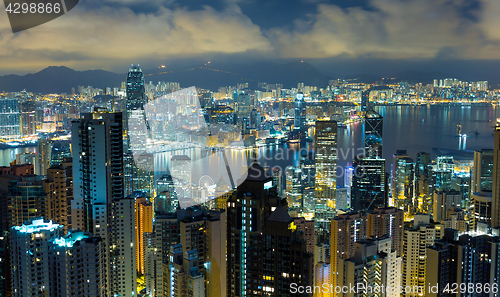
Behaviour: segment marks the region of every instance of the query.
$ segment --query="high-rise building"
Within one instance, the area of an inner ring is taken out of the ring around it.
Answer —
[[[315,187],[315,198],[316,200],[314,214],[315,221],[322,230],[329,230],[329,221],[335,216],[336,204],[335,206],[336,194],[336,181],[337,159],[337,122],[333,121],[316,121],[315,128],[315,162],[316,166]]]
[[[140,275],[145,273],[144,264],[144,255],[145,247],[144,234],[148,232],[151,233],[153,230],[153,206],[146,197],[139,197],[135,199],[135,229],[136,263],[137,271]]]
[[[415,167],[415,196],[418,202],[418,211],[422,212],[427,213],[431,212],[433,202],[432,201],[432,191],[433,187],[431,177],[430,154],[425,152],[419,152],[417,155],[417,161]]]
[[[81,119],[73,121],[72,130],[74,198],[71,202],[71,212],[72,228],[76,228],[102,238],[104,244],[107,248],[106,261],[108,284],[110,294],[122,294],[122,296],[129,296],[136,293],[135,222],[135,202],[133,198],[124,199],[124,180],[122,122],[122,113],[115,113],[103,111],[96,111],[91,113],[83,114]]]
[[[397,257],[402,256],[403,252],[404,217],[404,212],[401,210],[394,207],[389,207],[385,208],[377,208],[367,213],[367,237],[378,238],[384,236],[391,238],[391,248],[397,252]]]
[[[369,108],[369,104],[370,104],[369,100],[369,96],[370,92],[369,90],[364,90],[366,91],[362,91],[361,96],[361,111],[367,111]]]
[[[294,126],[293,131],[290,132],[289,136],[289,140],[302,141],[305,139],[306,135],[306,104],[304,99],[304,95],[302,92],[298,92],[295,99],[294,108]]]
[[[489,234],[479,234],[475,232],[464,233],[459,236],[457,230],[445,229],[445,235],[442,240],[436,242],[433,246],[427,247],[426,276],[426,283],[437,286],[440,290],[426,290],[426,296],[447,296],[451,291],[453,284],[474,284],[476,289],[481,287],[484,296],[497,296],[496,289],[491,289],[493,284],[497,284],[500,276],[500,263],[498,260],[500,256],[500,237]],[[472,295],[481,295],[481,292],[476,291]]]
[[[351,195],[351,208],[355,211],[363,211],[372,210],[378,207],[387,207],[387,184],[385,168],[385,159],[377,158],[356,158],[353,163],[354,169],[352,178]]]
[[[46,214],[43,214],[45,218],[50,220],[63,226],[66,233],[68,230],[68,199],[67,194],[73,190],[69,188],[67,177],[67,170],[62,166],[58,167],[52,167],[47,170],[47,177],[43,184],[46,197],[50,205]]]
[[[364,138],[365,156],[371,158],[383,158],[383,117],[379,114],[373,110],[369,110],[365,115],[364,121],[364,125],[365,131]]]
[[[492,192],[492,196],[491,227],[500,227],[500,119],[497,120],[494,132],[494,145],[493,168],[493,179]]]
[[[29,176],[23,176],[12,179],[8,185],[9,187],[7,199],[8,203],[8,207],[9,227],[14,226],[19,226],[30,219],[42,216],[48,216],[50,212],[50,204],[47,196],[44,191],[44,183],[37,175],[33,175]]]
[[[335,288],[339,285],[340,281],[338,272],[340,268],[340,259],[347,259],[354,256],[354,244],[359,241],[366,238],[367,234],[367,221],[365,216],[358,212],[352,212],[350,213],[342,214],[331,220],[331,236],[330,241],[331,245],[330,264],[331,278],[330,276],[331,285]]]
[[[395,206],[405,211],[405,215],[409,217],[414,214],[416,210],[416,206],[414,194],[414,165],[413,160],[407,155],[406,150],[398,150],[396,154],[393,155],[392,186],[392,197],[394,205]]]
[[[0,139],[9,140],[15,139],[19,138],[20,134],[20,108],[18,98],[7,98],[2,96],[0,99]]]
[[[264,222],[281,203],[282,207],[286,207],[286,200],[278,197],[273,180],[258,163],[254,162],[249,168],[246,179],[239,185],[237,189],[227,201],[228,205],[227,210],[227,296],[244,296],[263,293],[262,281],[264,277],[264,268],[262,264],[264,257]]]
[[[382,238],[362,240],[354,244],[354,255],[348,259],[340,259],[339,264],[339,286],[353,287],[357,290],[352,292],[347,291],[343,296],[349,296],[364,295],[368,296],[375,295],[377,290],[380,292],[385,291],[380,295],[390,297],[396,297],[400,296],[401,268],[401,256],[398,256],[395,250],[391,248],[391,239],[387,237],[380,237]]]
[[[299,164],[301,171],[301,191],[303,203],[303,213],[312,214],[314,213],[315,193],[315,177],[316,169],[315,165],[314,154],[308,153],[301,155]]]
[[[462,197],[459,191],[453,190],[447,191],[435,191],[433,197],[433,211],[432,213],[434,222],[440,222],[446,220],[448,212],[452,209],[461,208],[462,201],[461,200]]]
[[[472,193],[483,191],[492,191],[493,177],[494,150],[486,149],[474,152],[474,163],[472,179]]]
[[[91,236],[92,234],[79,231],[74,231],[61,238],[63,226],[42,218],[29,220],[23,225],[12,227],[11,232],[11,260],[13,287],[12,296],[108,296],[105,274],[105,248],[100,238]]]
[[[491,226],[492,218],[492,200],[493,202],[492,192],[488,191],[477,192],[473,193],[471,197],[470,220],[471,230],[477,230],[478,223],[483,223]]]
[[[128,73],[126,85],[127,105],[127,111],[142,109],[147,102],[147,97],[145,96],[144,77],[142,70],[139,65],[135,66],[136,65],[131,65]]]
[[[285,196],[289,204],[290,210],[295,212],[299,214],[302,213],[304,204],[302,193],[302,187],[301,183],[302,179],[301,175],[302,171],[299,167],[291,166],[286,168],[286,185]]]
[[[412,226],[404,231],[403,252],[402,286],[410,288],[409,292],[403,292],[405,296],[422,296],[425,291],[427,286],[426,281],[426,259],[427,257],[426,248],[433,245],[435,240],[440,237],[436,233],[436,226],[430,223],[430,216],[426,214],[415,214]]]

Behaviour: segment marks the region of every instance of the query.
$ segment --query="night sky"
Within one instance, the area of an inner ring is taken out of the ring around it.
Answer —
[[[389,74],[394,71],[413,70],[441,71],[467,77],[472,72],[480,80],[483,73],[497,71],[500,61],[500,0],[342,0],[332,1],[310,0],[251,1],[247,0],[181,0],[81,0],[76,8],[56,20],[14,35],[11,30],[5,10],[0,10],[0,74],[36,72],[48,66],[67,66],[78,70],[101,69],[125,73],[131,63],[140,63],[145,68],[156,68],[162,64],[167,66],[214,61],[237,63],[264,61],[284,62],[295,60],[306,60],[328,75],[367,73]]]

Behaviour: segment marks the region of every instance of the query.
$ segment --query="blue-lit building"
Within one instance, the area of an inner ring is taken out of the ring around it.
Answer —
[[[126,89],[127,101],[126,108],[127,106],[127,111],[139,109],[143,109],[145,103],[147,103],[147,99],[145,95],[144,78],[143,72],[139,65],[136,66],[132,64],[127,77]]]
[[[0,97],[0,139],[5,139],[5,140],[18,138],[20,135],[20,106],[19,102],[17,98],[12,98]]]
[[[107,296],[106,289],[105,267],[106,263],[105,248],[100,238],[94,237],[89,233],[77,231],[62,236],[63,226],[42,218],[37,218],[18,226],[12,227],[10,232],[11,244],[11,260],[13,287],[12,297],[37,296]]]

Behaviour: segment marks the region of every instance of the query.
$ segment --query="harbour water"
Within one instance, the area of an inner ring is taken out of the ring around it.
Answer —
[[[500,108],[491,106],[434,106],[380,106],[375,109],[384,117],[383,150],[387,171],[390,171],[393,154],[398,150],[406,150],[410,157],[416,159],[417,153],[423,151],[431,153],[431,158],[443,152],[454,151],[463,151],[457,154],[459,158],[468,158],[472,151],[487,148],[493,148],[493,127],[500,114]],[[314,151],[313,143],[307,143],[307,147],[301,149],[298,144],[285,144],[262,147],[253,150],[225,150],[226,156],[234,166],[237,173],[241,173],[241,168],[247,159],[255,157],[263,167],[279,167],[284,170],[287,166],[298,164],[299,154],[305,150]],[[344,168],[350,164],[354,156],[359,153],[363,145],[363,122],[356,122],[338,130],[338,168]],[[194,160],[207,159],[196,163],[192,171],[197,173],[192,182],[204,175],[211,175],[216,183],[221,174],[222,152],[218,152],[211,158],[204,158],[213,153],[201,150],[175,153],[188,155]],[[36,147],[0,149],[0,166],[7,166],[14,160],[16,154],[26,152],[36,152]],[[160,173],[164,172],[172,155],[171,153],[163,153],[155,155],[155,169]],[[457,137],[457,125],[461,125],[461,133],[467,137]],[[342,186],[343,182],[339,177],[338,184]]]

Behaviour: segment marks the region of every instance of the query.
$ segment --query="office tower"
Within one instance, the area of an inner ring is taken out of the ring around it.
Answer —
[[[370,105],[369,98],[370,90],[364,90],[366,91],[362,91],[361,96],[361,111],[367,111],[369,108],[369,103]]]
[[[135,230],[135,203],[133,198],[124,199],[124,169],[123,162],[122,113],[114,113],[103,111],[96,111],[92,113],[83,114],[81,119],[73,121],[72,130],[74,198],[71,202],[71,211],[72,227],[94,234],[94,236],[101,237],[108,252],[106,256],[108,285],[111,294],[125,294],[129,296],[136,293]]]
[[[383,207],[387,206],[387,200],[385,163],[385,159],[375,158],[356,158],[353,163],[354,169],[352,177],[351,196],[351,208],[355,211],[363,211],[372,210],[378,207]]]
[[[136,262],[137,272],[140,274],[144,274],[144,252],[145,248],[144,235],[145,233],[153,231],[153,205],[149,202],[147,198],[143,197],[139,197],[135,199],[135,230]]]
[[[364,125],[365,131],[364,138],[365,156],[371,158],[383,158],[383,121],[383,117],[373,110],[369,110],[365,115],[364,121]]]
[[[378,287],[379,296],[395,297],[399,297],[401,277],[401,256],[397,256],[396,251],[391,248],[391,239],[386,237],[362,240],[354,244],[354,255],[348,259],[340,259],[339,280],[338,286],[355,287],[357,292],[349,292],[348,290],[344,296],[366,295],[367,296],[375,295]],[[382,294],[382,288],[385,288]]]
[[[157,195],[154,201],[154,209],[156,214],[164,214],[168,213],[175,212],[175,210],[178,206],[178,200],[177,195],[175,191],[175,186],[171,174],[164,175],[155,181],[155,185]]]
[[[227,218],[227,290],[228,296],[244,296],[253,291],[258,292],[262,292],[263,269],[262,263],[263,257],[263,240],[262,236],[264,229],[263,222],[271,215],[272,209],[276,208],[281,202],[282,207],[286,207],[286,200],[279,198],[276,192],[276,186],[273,185],[273,180],[258,163],[254,162],[248,169],[248,174],[245,180],[237,187],[237,191],[228,199]]]
[[[191,167],[192,169],[191,159],[186,155],[174,155],[171,159],[171,163],[170,172],[172,176],[173,181],[175,185],[175,189],[178,201],[181,208],[192,206],[192,199],[193,195],[192,190],[192,176]]]
[[[243,119],[249,119],[252,108],[251,107],[251,97],[249,94],[245,94],[244,92],[239,93],[239,94],[235,93],[235,98],[233,98],[234,105],[234,109],[240,122]]]
[[[461,195],[459,191],[453,190],[447,191],[435,191],[433,197],[433,220],[436,222],[440,222],[446,220],[447,214],[450,209],[455,208],[461,208],[462,201],[461,200]]]
[[[301,172],[302,174],[300,167],[290,166],[286,168],[286,185],[285,196],[289,205],[291,211],[298,214],[302,213],[304,204],[302,193],[302,188],[301,179],[302,181]]]
[[[250,126],[251,128],[256,130],[260,130],[261,126],[261,113],[259,112],[254,108],[251,113],[250,122]]]
[[[426,270],[425,268],[427,255],[426,251],[426,247],[434,245],[434,240],[439,237],[436,233],[436,227],[430,223],[430,216],[426,214],[415,214],[412,226],[404,231],[403,248],[402,287],[419,288],[425,291],[427,287],[426,281]],[[410,290],[410,292],[403,295],[407,296],[419,296],[423,293],[418,290]]]
[[[497,120],[494,132],[494,146],[493,169],[493,174],[492,197],[492,211],[491,216],[492,220],[491,225],[493,227],[500,227],[500,119]]]
[[[336,208],[339,210],[346,210],[346,212],[349,208],[349,200],[347,194],[347,188],[343,187],[338,187],[336,190]]]
[[[393,155],[392,187],[392,196],[393,202],[396,207],[404,210],[407,217],[411,217],[415,212],[417,206],[414,199],[414,165],[413,160],[406,154],[406,150],[398,150],[396,154]]]
[[[354,171],[354,167],[350,166],[350,167],[345,168],[344,175],[344,185],[347,189],[347,194],[349,201],[348,203],[349,207],[352,205],[352,182]]]
[[[101,276],[105,274],[105,263],[104,258],[105,248],[100,239],[92,236],[92,234],[79,231],[72,232],[61,238],[62,226],[51,221],[40,218],[31,220],[26,224],[13,227],[11,231],[11,250],[12,256],[11,260],[13,287],[13,296],[106,296],[106,279]]]
[[[263,280],[262,289],[263,295],[274,296],[286,296],[290,294],[290,289],[292,284],[305,287],[313,285],[313,254],[308,252],[308,244],[303,235],[296,226],[293,220],[288,214],[285,208],[279,204],[264,223],[263,245],[259,248],[263,249],[262,265],[263,267]],[[258,278],[246,276],[253,282],[258,284]],[[248,269],[246,273],[252,275],[252,270]]]
[[[315,189],[315,199],[316,199],[314,215],[315,220],[320,228],[324,230],[329,230],[329,220],[334,217],[336,208],[335,203],[336,195],[335,191],[336,187],[337,153],[337,122],[333,121],[316,121],[315,146],[315,160],[316,166]]]
[[[19,103],[17,98],[12,98],[0,97],[0,139],[9,140],[16,139],[20,137],[20,129],[19,125],[20,117],[20,108]]]
[[[418,201],[418,210],[427,213],[431,212],[433,202],[432,201],[432,191],[433,187],[431,179],[430,154],[425,152],[419,152],[417,155],[417,161],[415,167],[415,196]]]
[[[378,238],[383,236],[387,236],[392,239],[391,248],[396,251],[398,257],[403,255],[403,245],[404,223],[404,212],[401,210],[394,207],[389,207],[385,208],[377,208],[367,213],[367,237]]]
[[[481,287],[481,292],[475,291],[470,295],[477,296],[493,296],[497,295],[491,287],[498,284],[498,279],[500,276],[500,262],[498,261],[500,254],[500,237],[486,234],[478,234],[474,232],[463,233],[459,236],[456,230],[447,229],[442,240],[435,242],[434,245],[427,248],[426,277],[426,283],[433,285],[438,285],[439,290],[432,292],[427,291],[425,296],[444,296],[449,295],[452,291],[454,283],[459,284],[474,284],[475,288]]]
[[[144,80],[144,76],[142,70],[139,65],[135,66],[136,65],[131,65],[128,73],[126,85],[127,105],[127,111],[142,109],[147,102],[147,98],[145,95]]]
[[[471,199],[471,203],[470,214],[471,218],[470,223],[471,230],[477,230],[478,224],[481,223],[491,226],[492,220],[492,200],[493,202],[492,192],[488,191],[479,191],[481,192],[476,192],[472,194]]]
[[[486,149],[474,152],[474,165],[472,179],[472,193],[483,191],[492,191],[493,176],[494,150]]]
[[[307,216],[311,216],[314,212],[314,208],[315,182],[315,176],[316,170],[314,158],[314,154],[311,152],[301,155],[300,158],[299,164],[301,171],[301,186],[303,205],[303,213],[311,214]]]
[[[366,238],[367,234],[367,221],[365,216],[358,212],[349,212],[351,213],[341,214],[331,220],[331,238],[330,243],[331,243],[330,266],[331,275],[330,280],[334,288],[339,285],[339,277],[338,272],[340,268],[340,259],[347,259],[354,256],[354,243]]]
[[[151,179],[149,170],[145,170],[144,168],[150,169],[150,167],[140,167],[137,163],[144,153],[145,159],[140,162],[147,162],[148,158],[146,151],[146,136],[142,130],[136,125],[129,125],[129,123],[141,123],[146,121],[144,106],[147,102],[147,96],[145,96],[144,77],[142,70],[139,65],[131,65],[128,73],[126,87],[126,117],[124,120],[124,134],[125,148],[124,163],[125,195],[130,195],[132,192],[144,190],[150,192],[152,192],[150,180]]]
[[[35,153],[22,153],[20,154],[16,154],[16,165],[31,164],[34,166],[34,174],[37,175],[42,175],[40,172],[39,155]]]
[[[61,164],[64,160],[66,158],[70,158],[72,157],[71,153],[70,142],[66,141],[57,141],[59,142],[54,142],[52,145],[52,149],[50,157],[51,157],[50,162],[50,166],[57,166]]]
[[[47,170],[50,166],[51,155],[52,151],[52,147],[53,143],[50,139],[42,138],[38,139],[38,149],[37,151],[39,155],[40,161],[40,173],[41,175],[45,175]]]
[[[276,185],[277,189],[277,195],[280,197],[284,197],[283,180],[283,176],[286,174],[283,174],[282,169],[283,168],[278,167],[273,167],[272,170],[273,184]]]
[[[304,100],[304,95],[302,92],[298,92],[295,99],[294,106],[294,126],[293,131],[290,132],[289,136],[289,140],[302,141],[306,138],[306,124],[307,126],[306,117],[306,104]]]

